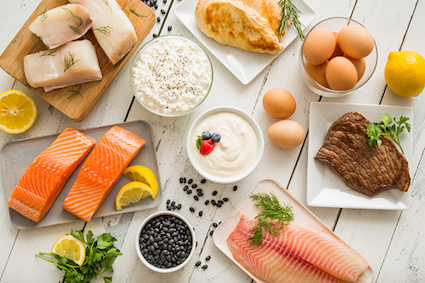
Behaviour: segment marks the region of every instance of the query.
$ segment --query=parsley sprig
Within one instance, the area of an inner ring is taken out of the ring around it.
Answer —
[[[288,205],[282,206],[277,198],[273,193],[269,194],[261,193],[251,195],[250,198],[255,201],[254,205],[260,208],[261,213],[256,216],[257,221],[258,219],[258,224],[253,227],[252,230],[254,233],[250,238],[251,242],[249,243],[252,245],[261,245],[263,237],[263,230],[277,237],[280,235],[280,231],[294,219],[292,207]]]
[[[81,231],[75,231],[71,230],[71,235],[80,240],[86,245],[86,257],[82,267],[64,257],[51,253],[47,253],[41,252],[35,256],[54,264],[61,270],[65,271],[64,278],[64,283],[86,283],[100,276],[103,278],[105,283],[109,283],[112,282],[112,276],[104,276],[105,272],[113,273],[114,271],[112,266],[117,256],[122,255],[122,253],[113,245],[116,240],[110,233],[104,233],[95,238],[91,230],[86,233],[86,239]],[[51,260],[43,256],[54,256],[56,260]]]
[[[379,123],[374,122],[367,125],[366,133],[369,138],[369,146],[373,146],[376,144],[379,148],[383,141],[379,138],[383,135],[386,135],[398,145],[402,153],[404,154],[403,148],[400,143],[400,139],[399,135],[406,129],[409,133],[411,129],[411,125],[407,121],[411,119],[402,115],[397,121],[394,117],[394,124],[392,117],[386,112],[381,118]]]

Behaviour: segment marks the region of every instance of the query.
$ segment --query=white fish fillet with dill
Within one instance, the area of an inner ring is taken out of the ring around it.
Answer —
[[[114,65],[122,59],[131,49],[137,41],[137,36],[134,28],[131,22],[123,10],[115,0],[69,0],[70,3],[80,4],[87,8],[93,21],[93,25],[92,29],[97,41],[112,64]]]
[[[46,92],[68,86],[102,79],[102,76],[94,45],[88,40],[75,41],[70,42],[56,49],[47,50],[28,55],[24,57],[24,70],[27,81],[33,88],[43,87]]]
[[[42,12],[37,18],[29,27],[30,31],[37,35],[49,49],[56,48],[66,43],[82,37],[92,26],[92,20],[87,9],[81,5],[75,4],[69,4],[61,6]]]

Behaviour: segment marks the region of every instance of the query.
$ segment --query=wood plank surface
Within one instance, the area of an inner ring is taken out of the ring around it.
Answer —
[[[135,45],[125,57],[119,61],[116,65],[112,65],[97,42],[91,29],[85,36],[95,46],[103,78],[99,81],[91,82],[46,92],[41,88],[33,88],[27,84],[24,72],[23,63],[23,59],[26,55],[47,49],[39,38],[29,30],[29,25],[43,12],[62,5],[68,4],[68,0],[43,0],[35,10],[0,57],[0,66],[13,77],[33,91],[49,103],[67,116],[75,121],[81,121],[86,117],[102,95],[108,88],[115,78],[150,31],[155,22],[155,15],[151,8],[139,0],[117,0],[121,7],[127,11],[132,9],[143,16],[139,16],[132,12],[128,12],[128,16],[135,28],[138,39]],[[77,91],[82,95],[72,95],[73,91]]]

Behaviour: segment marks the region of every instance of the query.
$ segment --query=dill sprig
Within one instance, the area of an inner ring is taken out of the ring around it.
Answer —
[[[80,91],[78,90],[69,90],[68,92],[70,93],[69,97],[66,99],[69,99],[76,95],[78,95],[82,97],[82,95]]]
[[[42,22],[44,22],[47,18],[47,6],[45,6],[45,10],[40,14],[38,20]]]
[[[299,35],[302,40],[306,37],[305,36],[302,30],[302,24],[299,20],[299,15],[301,12],[299,9],[295,7],[291,0],[279,0],[279,3],[282,9],[282,17],[279,25],[278,32],[279,34],[283,35],[285,32],[288,25],[288,23],[293,23]]]
[[[43,52],[40,56],[40,57],[47,56],[55,56],[54,53],[55,53],[57,49],[56,48],[54,49],[50,49]]]
[[[141,14],[137,12],[136,12],[134,8],[131,8],[130,11],[131,12],[135,14],[136,16],[141,17],[146,17],[146,16]]]
[[[104,27],[100,27],[93,30],[96,30],[100,32],[105,35],[108,35],[109,36],[111,32],[112,29],[113,31],[112,27],[108,26],[102,26]]]
[[[80,30],[76,27],[70,25],[68,26],[72,29],[71,30],[80,35],[84,37],[84,36]]]
[[[70,9],[62,7],[63,10],[71,14],[71,16],[67,19],[70,20],[68,19],[73,19],[77,27],[80,27],[82,25],[83,21],[83,19],[79,16],[74,14]]]
[[[251,242],[249,243],[252,245],[261,245],[263,237],[263,230],[277,237],[280,235],[280,231],[294,219],[292,208],[290,205],[282,206],[277,198],[273,193],[269,194],[261,193],[259,194],[255,194],[250,196],[251,199],[255,201],[254,205],[260,208],[261,212],[256,217],[258,224],[253,227],[252,230],[254,234],[250,238]]]
[[[121,9],[128,15],[131,14],[129,12],[126,8],[122,7]]]
[[[112,14],[112,9],[109,4],[109,1],[107,0],[103,0],[103,1],[109,8]]]
[[[68,50],[68,54],[65,54],[64,59],[64,72],[79,61],[79,59],[77,60],[74,59],[74,55],[70,52]]]

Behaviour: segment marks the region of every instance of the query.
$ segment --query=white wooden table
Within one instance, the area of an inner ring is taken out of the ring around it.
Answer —
[[[266,137],[268,127],[276,120],[268,116],[262,108],[261,99],[265,92],[273,87],[282,87],[294,93],[298,108],[292,118],[308,129],[309,109],[310,103],[318,101],[320,97],[309,91],[301,80],[298,59],[298,54],[301,42],[297,39],[268,67],[248,85],[244,86],[211,55],[215,78],[210,96],[200,108],[191,114],[177,119],[159,117],[150,113],[137,103],[132,103],[132,95],[128,78],[129,62],[124,68],[85,120],[79,123],[73,122],[0,69],[0,92],[14,88],[28,92],[35,99],[39,112],[37,121],[28,132],[15,136],[0,132],[0,145],[15,140],[59,133],[68,125],[83,129],[135,120],[145,120],[152,125],[164,199],[158,208],[119,216],[94,219],[87,224],[82,221],[31,230],[18,230],[10,222],[6,196],[2,182],[0,186],[0,282],[59,282],[63,274],[52,265],[34,257],[40,251],[48,251],[55,239],[73,229],[91,230],[96,234],[110,232],[118,238],[117,245],[123,253],[114,264],[114,282],[251,282],[250,278],[215,247],[209,234],[212,223],[221,221],[258,181],[264,178],[275,178],[302,202],[306,203],[307,150],[308,142],[293,150],[285,150],[275,147]],[[389,51],[412,50],[425,55],[425,0],[411,0],[357,0],[353,1],[329,0],[307,0],[318,14],[313,24],[324,18],[335,16],[351,17],[368,27],[378,44],[379,59],[377,69],[371,80],[356,93],[339,99],[324,99],[320,102],[343,102],[408,106],[414,108],[413,127],[413,156],[409,163],[412,182],[410,190],[411,204],[409,210],[399,211],[365,210],[329,208],[310,208],[328,227],[366,258],[374,270],[376,282],[425,282],[425,242],[421,235],[425,235],[425,194],[423,189],[425,164],[423,157],[425,145],[425,92],[418,98],[399,98],[386,87],[383,72]],[[183,193],[179,177],[193,178],[198,184],[201,179],[188,160],[184,143],[186,131],[193,120],[204,111],[212,107],[225,105],[236,106],[248,112],[257,120],[265,135],[265,151],[260,165],[249,177],[235,184],[216,184],[209,182],[202,186],[206,195],[217,189],[221,197],[227,197],[231,200],[220,208],[201,205]],[[158,210],[165,210],[165,203],[168,198],[184,206],[179,212],[194,225],[199,245],[190,263],[181,271],[168,275],[160,275],[149,270],[138,260],[134,246],[137,228],[147,216]],[[30,0],[0,0],[0,14],[1,30],[0,53],[4,50],[40,1]],[[153,34],[178,34],[195,40],[192,35],[176,18],[173,11],[180,2],[176,0],[168,0],[166,4],[159,0],[156,14],[162,21],[156,24],[145,40],[150,40]],[[208,269],[195,268],[195,262],[201,260],[204,264],[206,255],[211,255]],[[190,212],[189,206],[203,207],[204,215],[200,217]],[[167,17],[161,14],[161,8],[169,12]],[[235,193],[232,189],[234,185],[240,187]],[[172,26],[172,31],[168,33],[167,26]]]

